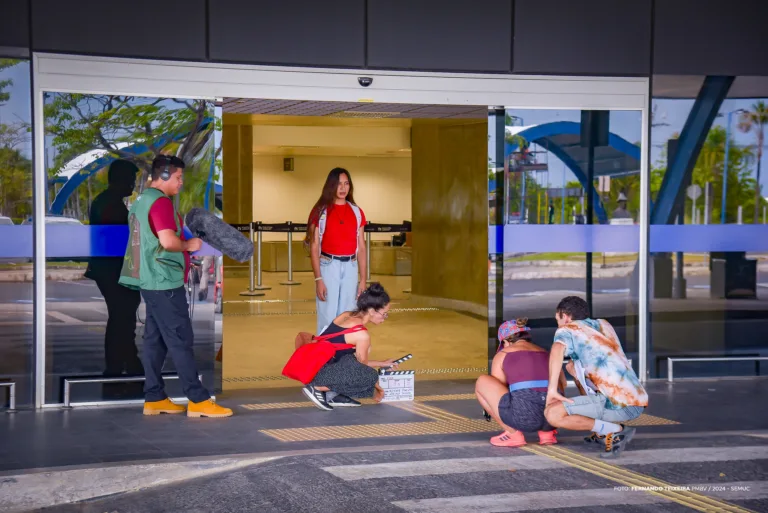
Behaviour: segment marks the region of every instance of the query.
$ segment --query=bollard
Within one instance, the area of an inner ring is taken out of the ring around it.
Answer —
[[[743,208],[740,204],[738,207],[737,220],[737,224],[743,224]]]
[[[282,285],[292,286],[295,285],[299,285],[300,283],[293,280],[292,259],[292,243],[293,223],[289,221],[288,225],[288,280],[279,283]]]
[[[256,276],[257,280],[256,286],[253,288],[256,290],[271,290],[272,287],[264,286],[262,282],[262,233],[261,229],[256,231],[257,241],[257,272]],[[261,222],[257,222],[256,225],[261,225]]]
[[[241,296],[248,296],[252,297],[259,296],[264,296],[265,294],[256,290],[254,284],[254,259],[253,254],[249,260],[249,289],[246,291],[240,293]],[[250,229],[249,233],[250,241],[253,242],[254,228],[254,223],[250,223]]]
[[[366,282],[371,284],[371,232],[366,232]]]

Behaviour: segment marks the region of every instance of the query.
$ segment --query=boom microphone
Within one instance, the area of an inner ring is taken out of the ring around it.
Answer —
[[[253,254],[254,250],[253,243],[236,229],[224,222],[213,214],[203,208],[192,208],[186,216],[185,220],[186,224],[192,233],[214,248],[220,251],[225,255],[241,263],[249,260]]]

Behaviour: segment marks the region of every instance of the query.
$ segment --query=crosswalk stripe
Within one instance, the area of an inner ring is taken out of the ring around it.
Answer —
[[[744,512],[749,510],[704,496],[696,493],[674,490],[671,484],[640,473],[631,471],[578,453],[571,450],[556,446],[538,447],[527,446],[522,449],[535,454],[544,455],[554,458],[571,466],[625,486],[648,487],[653,488],[649,493],[663,497],[701,512],[720,511],[738,513]]]
[[[630,445],[629,451],[623,453],[619,459],[611,463],[622,465],[636,465],[666,463],[691,463],[747,460],[768,459],[768,445],[756,446],[722,447],[701,447],[670,449],[658,449],[632,450]]]
[[[502,513],[520,511],[553,509],[560,508],[591,508],[618,505],[637,505],[666,503],[673,502],[666,498],[639,491],[624,491],[618,488],[610,489],[553,490],[530,492],[424,499],[396,501],[392,504],[413,513]],[[715,495],[722,493],[732,499],[738,498],[740,500],[768,498],[768,485],[764,482],[733,482],[718,484],[725,489],[738,488],[745,490],[739,492],[736,498],[732,492],[706,492]],[[701,485],[690,485],[690,489],[700,489],[713,488],[711,483]],[[725,511],[711,508],[702,511]]]
[[[513,469],[524,469],[529,470],[559,468],[565,464],[542,456],[522,456],[463,458],[381,463],[377,464],[330,466],[322,469],[346,481],[380,478],[471,473],[481,471],[505,471]],[[631,450],[622,454],[621,458],[611,462],[615,465],[633,465],[679,463],[693,463],[768,459],[768,446],[745,446],[747,447],[684,448],[673,450],[665,449]]]
[[[346,481],[380,478],[407,477],[430,475],[442,475],[488,471],[531,470],[540,470],[565,467],[566,465],[553,459],[540,456],[522,455],[520,456],[500,457],[463,458],[398,462],[374,464],[331,466],[322,469],[327,472]]]

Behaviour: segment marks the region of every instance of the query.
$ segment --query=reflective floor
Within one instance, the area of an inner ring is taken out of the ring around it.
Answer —
[[[286,273],[263,273],[263,284],[272,288],[261,297],[248,297],[239,295],[248,288],[248,278],[226,275],[223,311],[223,354],[222,377],[224,390],[270,387],[284,387],[292,382],[280,376],[282,369],[294,350],[294,339],[299,331],[315,332],[316,324],[314,283],[311,273],[294,273],[294,280],[302,284],[291,286],[280,285],[286,278]],[[410,277],[373,276],[372,279],[380,281],[393,299],[389,319],[381,325],[369,327],[372,337],[371,359],[396,358],[411,353],[414,358],[402,366],[403,370],[416,370],[420,379],[449,379],[473,377],[487,370],[487,321],[485,317],[435,307],[414,298],[405,290],[410,289]]]

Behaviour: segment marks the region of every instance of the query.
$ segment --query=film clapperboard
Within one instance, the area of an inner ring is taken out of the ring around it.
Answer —
[[[411,370],[399,371],[401,370],[387,370],[387,368],[382,368],[379,372],[379,384],[386,394],[382,402],[409,401],[413,401],[414,397],[415,371]],[[395,361],[395,363],[400,364],[412,358],[413,354],[409,354]]]

